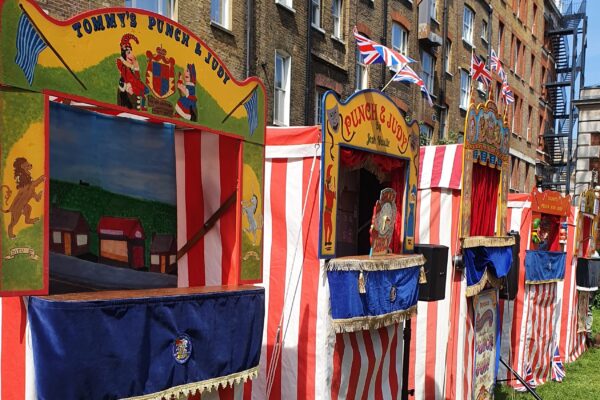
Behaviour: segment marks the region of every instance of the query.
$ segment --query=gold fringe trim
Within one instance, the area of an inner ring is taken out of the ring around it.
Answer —
[[[420,269],[419,280],[419,284],[425,284],[427,283],[427,279],[424,267],[425,266],[421,266]]]
[[[503,284],[501,279],[494,276],[490,273],[488,273],[488,269],[486,269],[480,281],[476,284],[466,287],[466,297],[471,297],[480,293],[485,287],[485,285],[489,282],[491,286],[498,288]]]
[[[332,259],[327,263],[326,270],[329,271],[377,271],[394,270],[419,266],[425,265],[426,259],[422,254],[406,255],[402,255],[390,254],[381,256],[351,256]]]
[[[539,281],[532,281],[526,280],[525,283],[531,285],[549,283],[560,282],[564,280],[564,278],[562,279],[554,279]]]
[[[336,333],[349,333],[364,330],[376,329],[387,326],[399,323],[411,318],[416,315],[417,309],[417,305],[415,305],[406,310],[401,310],[383,315],[377,316],[367,316],[344,319],[334,319],[332,324],[333,328]]]
[[[474,236],[472,237],[461,238],[462,248],[484,247],[504,247],[511,246],[515,244],[515,238],[512,236],[492,237],[480,236]]]
[[[183,395],[185,399],[190,394],[201,393],[215,389],[222,388],[236,384],[244,383],[249,379],[255,379],[258,375],[258,366],[257,366],[250,369],[225,376],[187,384],[181,385],[155,393],[126,398],[129,400],[159,400],[163,398],[168,399],[179,398]]]

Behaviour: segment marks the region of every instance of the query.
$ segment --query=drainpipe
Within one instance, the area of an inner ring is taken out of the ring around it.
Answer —
[[[307,36],[306,67],[305,65],[306,72],[305,79],[306,85],[305,89],[304,122],[305,125],[310,125],[311,121],[309,115],[312,115],[309,110],[310,110],[311,100],[311,90],[313,87],[311,76],[311,72],[312,34],[311,26],[312,12],[312,0],[307,0],[307,10],[308,14],[307,19]]]
[[[438,107],[440,110],[440,127],[438,139],[442,137],[446,129],[446,116],[448,112],[447,107],[445,104],[446,82],[446,73],[448,72],[446,66],[447,51],[448,19],[448,0],[444,0],[443,6],[442,23],[442,47],[441,51],[442,57],[442,75],[440,81],[440,90],[438,103]]]
[[[387,46],[387,42],[388,20],[388,0],[383,0],[383,34],[381,38],[381,41],[384,46]],[[383,66],[381,70],[381,84],[380,88],[383,88],[386,83],[386,75],[387,67]]]
[[[246,42],[245,77],[248,78],[251,74],[251,60],[254,55],[254,48],[252,40],[252,37],[254,33],[254,29],[253,0],[246,0]]]

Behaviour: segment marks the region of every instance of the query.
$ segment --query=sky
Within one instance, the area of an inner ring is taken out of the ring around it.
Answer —
[[[79,184],[80,180],[114,193],[176,205],[175,162],[173,128],[157,124],[151,124],[120,118],[99,115],[51,102],[50,117],[50,178]]]
[[[586,53],[585,80],[585,86],[600,85],[600,68],[597,67],[600,65],[600,38],[600,16],[600,0],[587,1],[587,6],[586,10],[588,18],[587,34],[588,42]]]

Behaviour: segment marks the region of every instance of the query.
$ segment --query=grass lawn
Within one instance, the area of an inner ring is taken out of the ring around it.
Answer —
[[[566,399],[571,400],[582,399],[591,400],[600,399],[600,381],[599,377],[600,369],[600,349],[591,348],[584,353],[578,360],[565,366],[566,372],[566,377],[562,383],[553,382],[549,382],[536,389],[540,397],[545,400],[561,400]],[[498,387],[495,393],[495,398],[500,400],[507,399],[534,399],[531,395],[527,393],[523,394],[516,392],[505,385]],[[594,313],[593,329],[594,333],[600,332],[600,310],[595,310]]]

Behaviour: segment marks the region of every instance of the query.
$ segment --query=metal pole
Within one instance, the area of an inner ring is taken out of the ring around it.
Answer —
[[[411,320],[407,319],[404,323],[404,347],[403,351],[402,374],[402,379],[401,400],[409,400],[409,395],[414,396],[414,389],[408,389],[409,373],[410,367],[411,327]]]
[[[529,393],[537,400],[542,400],[542,399],[532,387],[514,370],[500,357],[500,361],[524,386]]]

